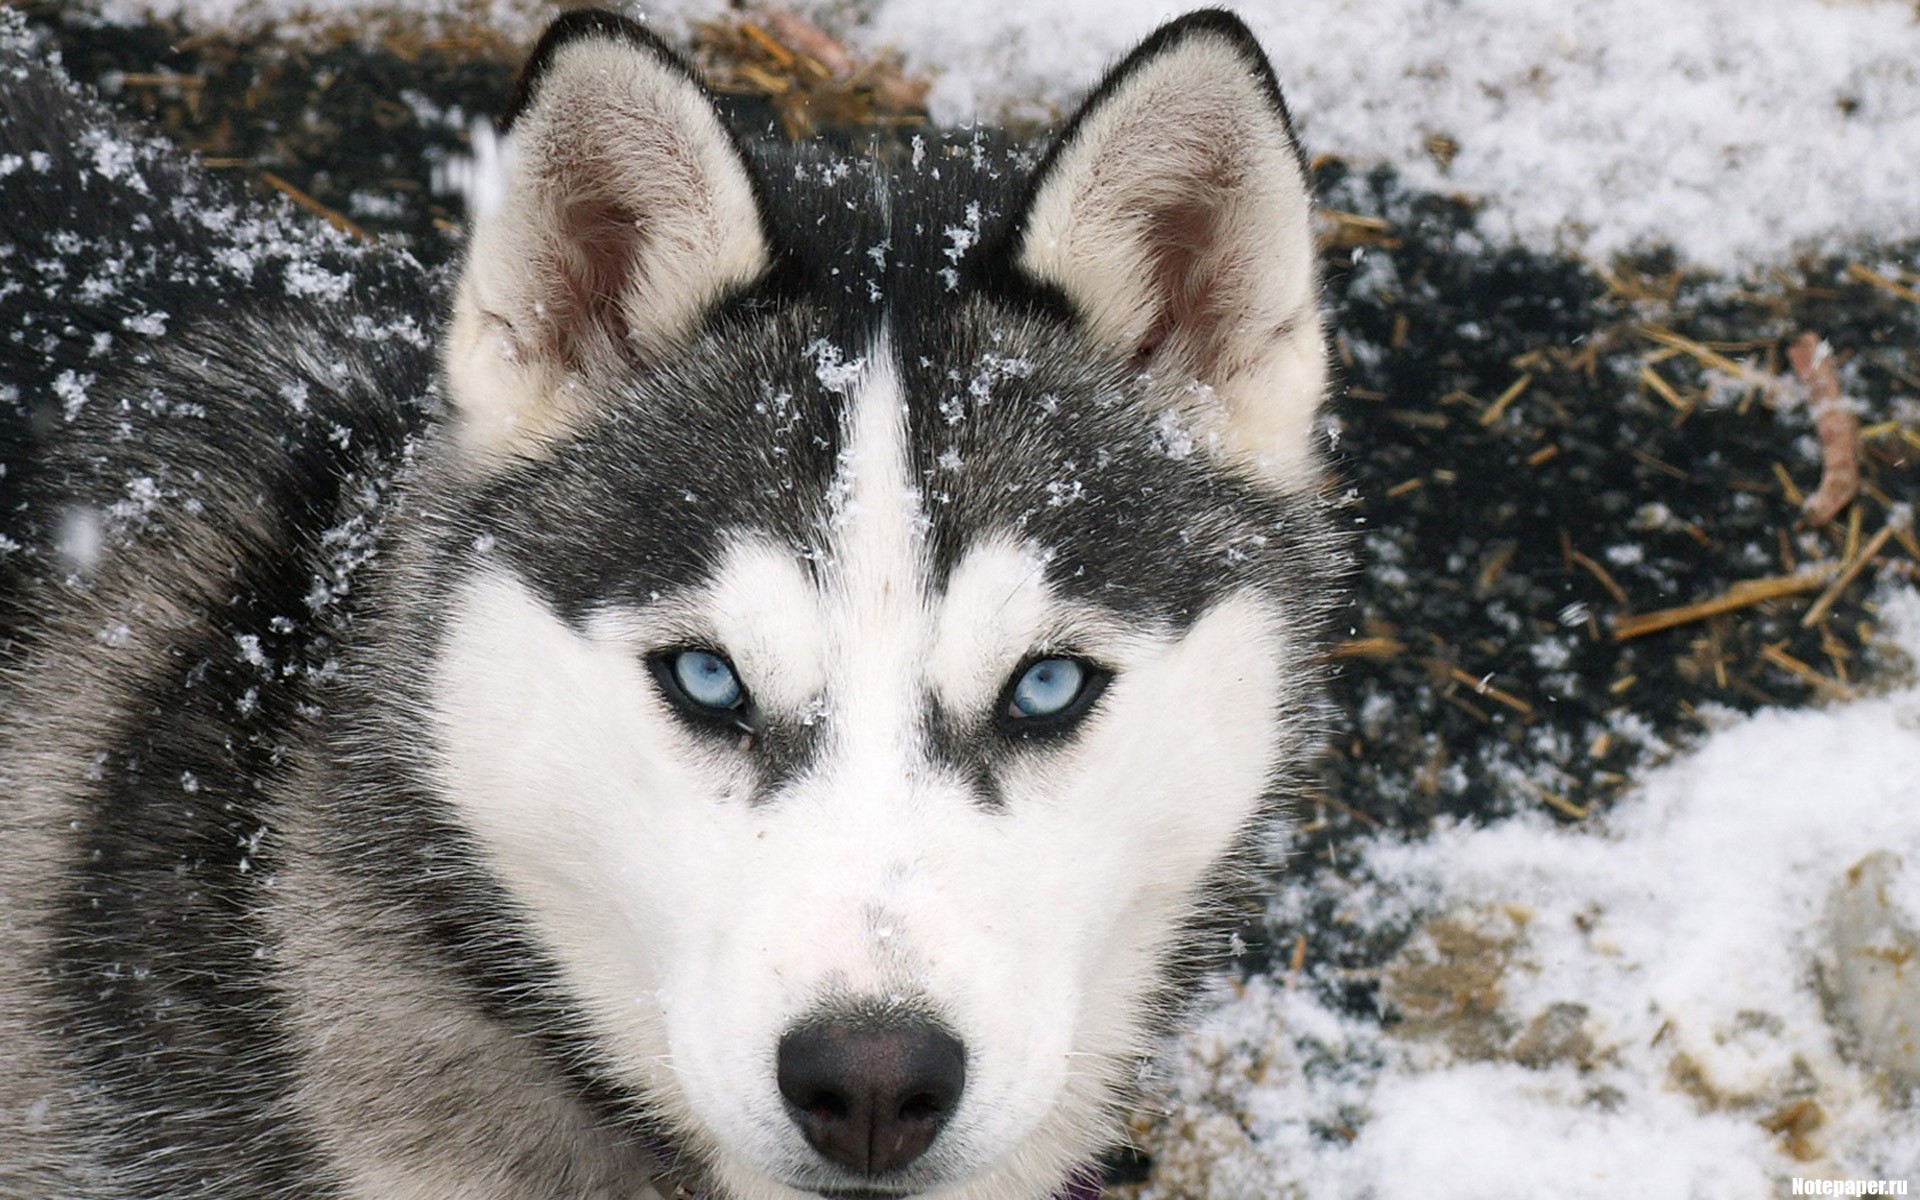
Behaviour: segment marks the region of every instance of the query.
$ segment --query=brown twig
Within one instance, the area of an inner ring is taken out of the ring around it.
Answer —
[[[346,234],[363,241],[373,240],[367,232],[346,216],[316,200],[305,192],[273,173],[262,170],[261,175],[262,180],[282,193],[298,205],[320,216]]]
[[[1823,621],[1846,588],[1855,580],[1869,563],[1881,553],[1889,539],[1896,533],[1895,521],[1889,520],[1847,564],[1809,610],[1803,619],[1803,627],[1812,628]]]
[[[1589,807],[1579,805],[1537,784],[1532,784],[1532,788],[1543,802],[1573,820],[1583,820],[1590,815]]]
[[[1322,249],[1343,248],[1354,246],[1379,246],[1390,249],[1399,247],[1402,243],[1394,234],[1391,223],[1380,218],[1325,207],[1314,210],[1324,227],[1317,238]]]
[[[1800,679],[1820,692],[1834,699],[1844,700],[1856,698],[1853,690],[1838,682],[1821,674],[1801,660],[1788,653],[1782,644],[1767,644],[1762,647],[1761,656],[1773,665]]]
[[[1478,416],[1480,426],[1490,428],[1498,422],[1510,405],[1524,393],[1533,382],[1533,375],[1527,372],[1518,378]]]
[[[841,43],[805,17],[790,9],[778,6],[764,6],[758,12],[770,33],[788,48],[815,60],[834,78],[845,79],[854,75],[858,65],[852,53]]]
[[[1858,263],[1852,263],[1847,268],[1848,276],[1858,281],[1887,291],[1891,294],[1913,303],[1920,304],[1920,293]]]
[[[1813,332],[1802,333],[1788,349],[1789,362],[1807,394],[1822,452],[1822,474],[1819,488],[1804,502],[1803,511],[1811,524],[1825,525],[1854,500],[1860,490],[1860,428],[1858,419],[1843,398],[1832,358],[1831,347]]]
[[[1807,572],[1742,582],[1734,585],[1724,594],[1696,603],[1643,614],[1620,616],[1613,621],[1614,641],[1624,641],[1744,608],[1766,601],[1815,590],[1828,583],[1837,567],[1832,563]]]
[[[1642,334],[1668,348],[1690,356],[1702,366],[1756,386],[1771,386],[1772,380],[1752,368],[1735,361],[1702,344],[1656,324],[1639,327]]]
[[[1692,411],[1692,404],[1678,393],[1676,389],[1650,365],[1644,365],[1638,375],[1642,382],[1676,410],[1684,413]]]
[[[1491,674],[1483,678],[1449,665],[1446,670],[1452,680],[1471,689],[1477,694],[1488,698],[1528,717],[1533,715],[1533,707],[1522,699],[1491,685]]]
[[[1394,638],[1383,636],[1370,636],[1349,639],[1336,644],[1323,653],[1321,657],[1324,662],[1350,658],[1364,658],[1381,660],[1390,659],[1406,651],[1406,644]]]
[[[765,96],[774,105],[789,136],[800,137],[820,126],[912,125],[925,121],[925,104],[931,80],[905,76],[899,57],[886,52],[863,61],[853,50],[798,13],[777,3],[764,3],[726,18],[696,23],[695,46],[711,85],[722,91]]]
[[[1615,601],[1624,607],[1630,603],[1629,598],[1625,592],[1600,563],[1588,556],[1569,547],[1566,555],[1572,564],[1580,567],[1594,577]]]

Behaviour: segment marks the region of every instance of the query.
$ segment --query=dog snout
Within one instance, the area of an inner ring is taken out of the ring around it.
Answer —
[[[878,1175],[913,1162],[928,1149],[958,1104],[965,1084],[966,1054],[963,1044],[939,1026],[926,1022],[881,1027],[850,1020],[831,1020],[800,1025],[781,1038],[777,1055],[777,1083],[790,1113],[811,1146],[829,1161],[865,1175]]]

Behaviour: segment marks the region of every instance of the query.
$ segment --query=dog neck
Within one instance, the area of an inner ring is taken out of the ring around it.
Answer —
[[[674,1177],[681,1172],[679,1157],[667,1143],[653,1139],[646,1147],[659,1168],[653,1183],[655,1195],[661,1200],[713,1200],[705,1190],[673,1182]],[[1053,1196],[1051,1200],[1100,1200],[1103,1195],[1102,1174],[1097,1167],[1088,1166],[1075,1171]]]

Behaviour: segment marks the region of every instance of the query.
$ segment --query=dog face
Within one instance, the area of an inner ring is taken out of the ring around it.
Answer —
[[[603,1083],[635,1097],[728,1196],[1046,1196],[1111,1138],[1138,1069],[1205,945],[1196,933],[1239,886],[1311,741],[1315,639],[1328,599],[1312,422],[1325,385],[1302,169],[1266,62],[1237,21],[1207,13],[1167,26],[1108,77],[1036,170],[976,142],[889,169],[743,151],[681,65],[634,26],[590,13],[562,19],[536,52],[519,106],[504,204],[477,225],[445,352],[458,429],[453,497],[428,523],[448,614],[434,629],[423,697],[431,791],[541,957]]]

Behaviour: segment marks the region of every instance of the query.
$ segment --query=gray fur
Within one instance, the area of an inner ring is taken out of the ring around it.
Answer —
[[[356,249],[248,208],[157,146],[125,133],[36,56],[17,26],[0,25],[0,164],[0,206],[20,217],[0,239],[0,263],[25,274],[0,303],[0,430],[22,447],[0,477],[0,1046],[0,1198],[637,1199],[669,1167],[697,1188],[722,1150],[651,1105],[563,970],[563,955],[444,788],[440,664],[454,635],[449,598],[491,573],[517,579],[571,631],[699,589],[746,531],[830,580],[853,398],[832,368],[883,345],[896,365],[929,589],[943,591],[973,548],[996,538],[1044,547],[1051,591],[1120,628],[1175,640],[1238,596],[1268,612],[1285,684],[1256,814],[1199,878],[1127,1018],[1132,1038],[1163,1028],[1219,940],[1205,932],[1246,886],[1318,735],[1316,653],[1339,558],[1304,445],[1275,473],[1232,431],[1209,442],[1207,416],[1144,346],[1106,344],[1083,320],[1087,299],[1023,273],[1016,260],[1041,151],[977,135],[933,139],[909,166],[760,146],[741,151],[771,249],[761,272],[707,300],[694,329],[580,364],[570,405],[531,442],[477,456],[441,395],[436,327],[450,290],[394,251]],[[915,745],[991,813],[1003,779],[1034,751],[929,700]],[[832,721],[771,711],[756,734],[747,804],[776,808],[831,752]],[[1213,55],[1259,56],[1237,24],[1215,14],[1158,36],[1145,56],[1207,42]],[[128,265],[113,291],[79,287],[74,263],[108,253]],[[1093,1107],[1106,1122],[1131,1100],[1119,1061]],[[1258,119],[1285,131],[1276,91]]]

